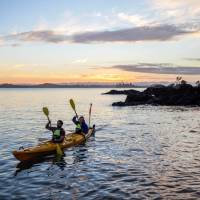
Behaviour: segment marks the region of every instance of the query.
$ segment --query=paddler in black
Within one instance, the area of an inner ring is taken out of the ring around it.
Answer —
[[[58,120],[57,123],[57,127],[52,127],[51,125],[51,121],[49,121],[46,125],[46,129],[47,129],[53,132],[52,139],[53,142],[55,143],[59,143],[63,142],[65,135],[65,130],[62,128],[63,122],[62,120]]]

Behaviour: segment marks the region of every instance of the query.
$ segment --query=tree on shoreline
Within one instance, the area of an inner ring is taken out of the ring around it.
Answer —
[[[200,87],[200,81],[198,81],[200,80],[196,81],[196,86],[199,87]]]
[[[181,83],[182,77],[181,76],[177,76],[176,79],[175,83],[176,85],[180,85]]]
[[[187,81],[182,79],[182,77],[181,76],[177,76],[176,79],[175,84],[176,86],[181,85],[186,85],[187,83]]]

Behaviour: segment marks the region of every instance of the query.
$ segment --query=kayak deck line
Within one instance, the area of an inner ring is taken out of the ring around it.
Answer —
[[[50,140],[42,143],[39,143],[37,146],[25,148],[21,148],[12,152],[15,158],[22,162],[24,161],[28,161],[37,159],[40,157],[48,155],[55,154],[56,152],[56,143],[54,143]],[[86,135],[82,134],[74,133],[70,133],[66,135],[63,142],[61,143],[59,143],[59,145],[62,150],[75,146],[82,144],[87,141],[87,139],[94,135],[95,130],[95,126],[94,125],[92,129],[91,127]]]

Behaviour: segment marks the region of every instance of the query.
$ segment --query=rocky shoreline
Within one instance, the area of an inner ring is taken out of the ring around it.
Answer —
[[[149,87],[143,91],[142,92],[135,90],[125,90],[121,91],[113,90],[103,94],[111,94],[109,95],[120,94],[127,95],[126,100],[123,102],[115,102],[111,105],[114,106],[127,106],[148,105],[152,105],[159,106],[157,105],[166,106],[200,106],[200,87],[198,86],[193,86],[189,84],[171,84],[167,86],[161,85],[154,85]]]

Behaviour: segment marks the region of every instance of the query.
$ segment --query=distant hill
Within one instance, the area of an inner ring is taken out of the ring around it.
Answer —
[[[32,85],[30,84],[13,84],[3,83],[5,84],[0,84],[0,88],[126,88],[141,87],[145,87],[143,86],[136,86],[132,84],[55,84],[51,83],[37,84]]]

